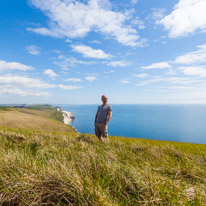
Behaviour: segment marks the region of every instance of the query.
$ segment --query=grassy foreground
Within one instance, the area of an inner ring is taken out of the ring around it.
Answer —
[[[0,128],[0,205],[103,205],[107,206],[112,205],[193,205],[206,205],[206,145],[179,143],[115,137],[110,137],[110,143],[101,143],[92,135],[73,133],[41,131],[24,129],[18,129]]]

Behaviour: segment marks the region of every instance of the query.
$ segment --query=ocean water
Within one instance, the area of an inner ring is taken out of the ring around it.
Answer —
[[[186,142],[195,143],[206,144],[206,105],[114,105],[111,104],[113,110],[113,114],[108,126],[109,135],[118,136],[153,139],[158,140],[164,140],[180,142]],[[94,134],[94,120],[98,105],[55,105],[60,106],[65,110],[69,112],[73,112],[76,118],[70,124],[76,128],[80,133],[87,133]]]

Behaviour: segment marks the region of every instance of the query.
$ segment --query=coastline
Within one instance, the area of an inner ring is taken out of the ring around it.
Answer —
[[[70,124],[74,118],[75,118],[73,113],[72,112],[64,111],[66,110],[61,110],[61,111],[63,115],[63,120],[64,124],[70,125],[72,128],[76,130],[77,133],[79,133],[77,129],[73,126],[71,125]],[[61,109],[57,108],[58,111]]]

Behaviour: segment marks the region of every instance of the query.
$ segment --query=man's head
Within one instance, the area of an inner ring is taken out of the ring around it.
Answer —
[[[108,99],[106,95],[102,95],[101,99],[104,105],[108,103],[107,102]]]

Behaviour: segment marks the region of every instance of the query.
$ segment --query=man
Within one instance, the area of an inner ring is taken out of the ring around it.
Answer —
[[[107,125],[110,120],[112,116],[112,108],[111,106],[107,104],[108,99],[106,95],[102,95],[102,97],[101,99],[103,104],[99,106],[95,117],[95,134],[99,139],[101,141],[108,140],[108,129]]]

